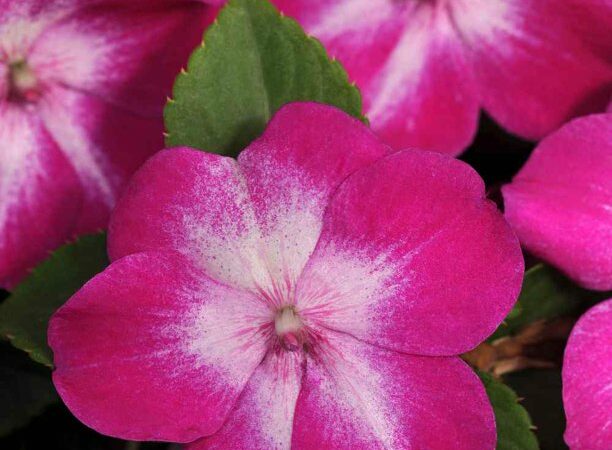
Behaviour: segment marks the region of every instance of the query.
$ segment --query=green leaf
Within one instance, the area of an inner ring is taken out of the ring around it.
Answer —
[[[494,340],[509,335],[514,335],[525,326],[536,321],[553,319],[561,317],[574,315],[587,307],[591,302],[605,298],[611,293],[599,293],[583,289],[575,285],[563,275],[551,267],[543,264],[538,264],[526,272],[521,293],[515,307],[506,318],[504,322],[488,340]]]
[[[512,373],[504,375],[504,382],[510,386],[518,395],[524,398],[522,404],[529,413],[537,429],[536,434],[542,450],[562,450],[568,448],[564,442],[563,435],[566,425],[562,397],[562,381],[560,369],[531,369]]]
[[[30,419],[39,414],[49,405],[54,403],[59,399],[51,382],[50,370],[34,363],[24,354],[12,348],[7,344],[0,344],[0,436],[4,436],[16,429],[28,423]]]
[[[356,87],[348,81],[347,74],[338,62],[330,59],[319,42],[306,34],[294,20],[283,16],[266,0],[231,0],[220,13],[217,20],[206,33],[203,45],[192,53],[187,69],[177,77],[173,91],[173,99],[168,102],[165,111],[168,146],[188,146],[226,155],[235,155],[262,132],[272,115],[284,104],[294,101],[314,101],[337,106],[348,113],[365,121],[361,113],[361,97]]]
[[[99,234],[82,237],[74,243],[67,244],[59,249],[37,267],[33,271],[15,290],[12,294],[0,307],[0,334],[9,338],[14,346],[29,353],[34,360],[52,368],[52,353],[47,344],[47,332],[48,322],[52,314],[61,306],[87,281],[96,274],[102,271],[108,264],[106,252],[105,235]]]
[[[522,407],[517,396],[513,390],[487,373],[479,372],[479,375],[485,387],[494,411],[497,430],[497,450],[536,450],[539,448],[537,440],[532,430],[533,429],[530,417],[526,410]]]

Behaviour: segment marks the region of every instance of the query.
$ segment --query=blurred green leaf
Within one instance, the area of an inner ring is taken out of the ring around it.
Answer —
[[[526,272],[521,293],[515,307],[506,318],[504,322],[488,340],[494,340],[509,335],[514,335],[525,326],[538,320],[548,320],[560,317],[575,315],[583,310],[594,301],[606,298],[610,293],[593,292],[579,287],[559,272],[551,267],[543,264],[538,264]]]
[[[14,346],[29,353],[32,359],[52,368],[52,353],[47,344],[47,332],[48,322],[52,314],[61,306],[87,281],[96,274],[102,271],[108,264],[105,235],[98,234],[83,237],[75,242],[66,245],[57,250],[46,260],[36,267],[30,275],[16,288],[12,294],[0,307],[0,334],[10,339]]]
[[[330,59],[319,42],[306,34],[294,20],[283,16],[266,0],[231,0],[220,13],[217,20],[207,31],[203,45],[192,54],[186,71],[178,76],[173,91],[173,99],[168,102],[165,111],[168,146],[189,146],[225,155],[235,155],[262,132],[272,115],[284,104],[294,101],[315,101],[336,106],[354,116],[365,120],[361,114],[361,97],[356,87],[348,81],[347,74],[338,62]]]
[[[479,375],[485,387],[494,411],[497,430],[497,450],[538,450],[539,448],[537,440],[532,430],[532,424],[528,413],[521,405],[517,396],[512,389],[505,385],[488,374],[480,371]]]
[[[4,436],[29,422],[31,418],[39,414],[49,405],[57,401],[58,397],[52,384],[50,370],[36,364],[24,354],[6,344],[0,344],[0,436]]]

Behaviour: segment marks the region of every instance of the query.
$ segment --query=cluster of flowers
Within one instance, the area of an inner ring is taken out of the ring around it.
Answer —
[[[525,269],[520,244],[588,289],[612,290],[612,114],[604,112],[612,94],[612,2],[587,0],[276,0],[275,4],[325,44],[361,89],[371,129],[335,108],[313,103],[289,103],[272,118],[264,134],[234,159],[185,148],[160,150],[163,145],[161,112],[173,80],[223,1],[155,0],[0,0],[0,285],[11,289],[44,255],[74,235],[107,227],[111,265],[77,292],[51,321],[48,338],[55,355],[54,383],[63,400],[80,420],[102,433],[134,440],[160,440],[189,443],[188,449],[351,448],[494,449],[496,438],[494,415],[481,382],[458,356],[476,346],[496,329],[517,299]],[[574,449],[607,449],[612,443],[612,302],[598,304],[578,322],[567,346],[563,374],[568,444]],[[504,187],[505,217],[486,196],[482,179],[466,164],[453,158],[469,145],[477,128],[480,107],[513,134],[541,142],[511,184]]]

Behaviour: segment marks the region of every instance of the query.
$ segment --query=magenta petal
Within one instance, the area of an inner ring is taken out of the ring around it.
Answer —
[[[223,427],[215,434],[187,446],[187,450],[223,450],[227,449],[238,450],[282,450],[290,448],[295,406],[301,385],[302,373],[302,358],[300,353],[271,351],[267,354],[266,358],[254,373]]]
[[[47,256],[49,252],[65,242],[70,235],[81,206],[82,197],[80,184],[70,164],[61,153],[56,142],[35,114],[15,106],[0,104],[0,140],[2,147],[0,151],[0,287],[11,288],[38,262]]]
[[[485,198],[483,182],[469,166],[447,156],[430,152],[401,151],[351,175],[336,192],[327,211],[320,241],[299,283],[297,296],[301,310],[327,327],[346,332],[371,343],[410,353],[433,355],[450,355],[462,353],[474,347],[495,330],[511,308],[520,290],[523,271],[523,258],[516,238],[493,203]]]
[[[471,51],[483,106],[503,127],[525,138],[539,139],[556,129],[570,118],[588,113],[603,111],[612,92],[612,62],[609,58],[612,50],[612,2],[587,2],[579,0],[513,0],[501,1],[480,0],[460,3],[454,8],[454,16],[464,42]],[[606,51],[595,47],[607,45]],[[598,23],[606,17],[606,22]]]
[[[602,114],[576,119],[542,141],[513,181],[503,189],[506,217],[515,230],[524,246],[530,251],[561,269],[580,284],[592,289],[605,290],[612,289],[612,155],[612,114]]]
[[[363,343],[345,334],[330,332],[326,337],[327,351],[319,355],[315,348],[309,361],[296,407],[291,448],[295,450],[324,449],[329,450],[414,449],[443,450],[494,450],[496,441],[494,416],[483,386],[471,369],[458,358],[436,358],[405,355],[380,349]]]
[[[269,321],[269,311],[250,294],[213,282],[176,253],[151,252],[128,256],[116,262],[85,285],[52,318],[49,329],[49,343],[53,350],[56,369],[53,374],[54,383],[65,404],[83,422],[101,433],[132,440],[160,440],[187,442],[215,432],[220,428],[247,381],[265,354],[265,340],[262,336],[262,325]]]
[[[232,285],[250,288],[263,283],[262,264],[260,258],[260,234],[244,179],[235,160],[191,149],[184,148],[161,151],[145,163],[132,179],[125,192],[119,201],[112,216],[109,231],[109,253],[113,261],[129,254],[147,250],[164,249],[176,250],[188,257],[192,262],[214,278]]]
[[[352,0],[316,2],[309,1],[277,0],[276,4],[287,14],[296,18],[306,29],[325,44],[327,49],[343,63],[352,79],[356,82],[363,94],[366,112],[373,129],[387,142],[396,148],[415,147],[457,154],[471,142],[477,128],[479,101],[470,61],[466,61],[462,42],[455,33],[449,16],[431,5],[414,2],[398,2],[375,0]]]
[[[276,275],[288,285],[293,286],[315,245],[321,230],[323,213],[332,192],[352,172],[371,163],[388,153],[389,149],[363,124],[340,110],[329,106],[313,103],[294,103],[285,106],[273,117],[263,135],[242,152],[238,160],[246,179],[266,250],[264,258],[269,272]]]
[[[142,116],[159,118],[175,77],[201,39],[207,14],[207,7],[196,1],[152,1],[123,2],[120,6],[112,2],[87,2],[93,5],[77,9],[47,28],[38,38],[30,51],[29,62],[46,83],[57,82],[74,90],[95,95],[111,104],[118,105]]]
[[[163,124],[157,119],[145,118],[125,111],[94,96],[68,89],[61,85],[48,88],[39,105],[39,114],[51,134],[79,176],[84,194],[84,201],[79,219],[75,228],[76,233],[92,232],[106,227],[111,209],[115,206],[116,199],[128,177],[152,154],[163,147]]]
[[[567,418],[567,428],[565,434],[565,440],[572,450],[609,450],[612,439],[612,388],[612,298],[592,308],[576,324],[569,339],[565,353],[563,367],[563,394],[564,406]]]

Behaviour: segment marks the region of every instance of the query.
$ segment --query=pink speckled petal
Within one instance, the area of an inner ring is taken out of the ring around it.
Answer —
[[[325,44],[327,49],[342,62],[363,93],[366,113],[374,130],[387,142],[396,148],[415,147],[457,154],[469,145],[477,129],[479,103],[470,60],[466,61],[461,40],[455,33],[450,16],[432,2],[401,2],[385,0],[339,0],[320,2],[300,0],[278,0],[274,2],[288,15],[296,18],[306,29]]]
[[[365,344],[343,333],[330,332],[325,334],[325,347],[314,348],[308,362],[302,389],[296,406],[291,450],[325,449],[330,450],[417,449],[440,450],[494,450],[496,442],[494,415],[483,386],[471,369],[459,358],[437,358],[413,356],[388,351]]]
[[[187,446],[185,450],[290,450],[295,406],[302,381],[302,354],[283,351],[278,352],[270,351],[261,365],[257,368],[223,427],[215,434]]]
[[[163,249],[176,250],[189,258],[192,262],[214,278],[230,285],[251,288],[264,283],[267,278],[260,256],[261,251],[261,238],[245,182],[237,163],[234,159],[186,148],[161,151],[147,161],[131,180],[113,213],[109,229],[109,253],[112,260],[116,260],[126,255],[148,250]]]
[[[84,202],[74,230],[78,234],[106,228],[110,213],[122,188],[129,177],[149,156],[163,148],[163,125],[160,120],[142,117],[125,111],[95,96],[72,90],[60,85],[48,87],[38,106],[38,113],[56,142],[79,176],[84,195]]]
[[[565,440],[572,450],[608,450],[612,441],[612,321],[612,298],[592,308],[576,324],[569,339],[565,353],[563,367],[563,394],[564,406],[567,418],[567,428],[565,434]]]
[[[128,256],[116,262],[85,285],[50,319],[49,342],[53,350],[56,369],[53,374],[53,381],[64,402],[78,419],[101,433],[132,440],[158,440],[188,442],[213,433],[220,428],[251,375],[265,354],[265,322],[269,320],[267,307],[249,294],[212,281],[176,253],[152,252]]]
[[[316,243],[321,230],[323,213],[330,195],[346,176],[385,155],[389,150],[365,125],[338,109],[329,106],[313,103],[294,103],[285,106],[274,116],[263,135],[242,152],[238,159],[239,165],[244,173],[257,218],[261,226],[263,243],[266,251],[264,258],[267,270],[281,282],[276,286],[277,294],[292,289]]]
[[[483,106],[504,128],[525,138],[539,139],[556,129],[572,117],[604,110],[612,92],[612,1],[560,0],[473,0],[453,3],[451,7],[457,27],[472,56]]]
[[[235,285],[260,291],[276,303],[292,288],[319,236],[323,211],[330,193],[348,174],[380,157],[388,151],[363,124],[332,107],[308,103],[296,103],[284,107],[274,116],[263,136],[249,146],[241,155],[238,161],[188,149],[175,149],[162,152],[151,158],[135,176],[114,212],[110,227],[109,248],[112,259],[147,249],[166,248],[175,249],[188,256],[214,278]]]
[[[31,48],[28,61],[41,79],[46,83],[58,83],[78,91],[89,93],[141,116],[161,118],[162,110],[175,78],[181,68],[186,65],[189,54],[200,43],[208,13],[207,7],[196,1],[182,1],[154,0],[150,2],[123,2],[119,5],[112,2],[98,2],[73,11],[44,30]]]
[[[604,290],[612,289],[612,175],[612,114],[599,114],[576,119],[542,141],[525,165],[511,183],[503,188],[506,218],[513,227],[522,243],[528,250],[561,269],[579,283],[591,289]]]
[[[512,307],[520,290],[523,272],[523,259],[517,239],[493,203],[486,199],[482,180],[468,165],[447,156],[431,152],[406,150],[396,153],[350,176],[336,192],[326,213],[320,241],[299,282],[297,292],[299,310],[307,319],[326,327],[342,331],[374,344],[410,353],[430,355],[455,355],[471,349],[493,332]]]
[[[60,151],[57,143],[35,114],[15,105],[0,105],[0,286],[11,289],[29,270],[70,237],[74,222],[78,216],[82,200],[81,187],[73,169]]]

